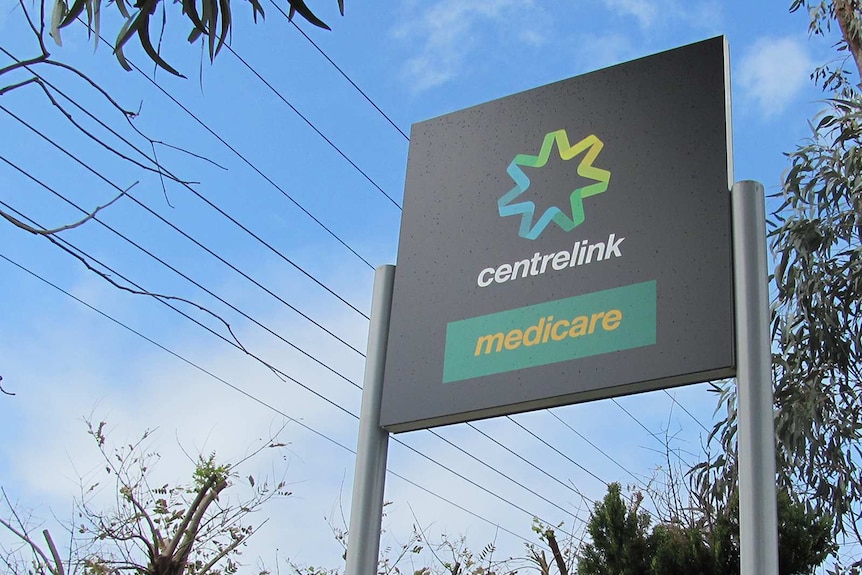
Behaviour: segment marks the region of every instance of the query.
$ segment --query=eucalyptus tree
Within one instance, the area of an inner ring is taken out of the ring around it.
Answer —
[[[811,77],[824,92],[823,110],[811,123],[811,135],[788,155],[789,167],[773,200],[769,223],[769,240],[775,264],[772,291],[773,374],[779,481],[809,507],[835,518],[834,535],[839,541],[862,543],[862,471],[862,237],[862,94],[859,83],[862,72],[862,4],[857,0],[793,0],[789,11],[809,13],[809,34],[835,40],[836,58],[813,70]],[[695,469],[701,487],[717,500],[727,501],[735,485],[736,403],[734,387],[724,384],[716,385],[727,414],[712,432],[720,439],[726,453]],[[837,569],[860,570],[862,559],[858,555],[837,565]]]

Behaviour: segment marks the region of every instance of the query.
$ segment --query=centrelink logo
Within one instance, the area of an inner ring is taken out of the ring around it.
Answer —
[[[557,130],[545,136],[538,156],[518,153],[506,169],[515,183],[514,187],[497,201],[499,213],[501,217],[521,215],[519,234],[523,239],[536,240],[552,220],[567,233],[585,221],[583,199],[606,191],[610,178],[610,171],[592,166],[604,145],[596,135],[590,135],[573,145],[570,144],[565,130]],[[607,240],[575,239],[570,248],[548,253],[535,252],[531,257],[527,256],[481,269],[477,274],[476,285],[481,288],[544,274],[548,272],[568,270],[611,259],[622,257],[621,245],[625,238],[615,233],[608,233]],[[570,195],[570,208],[567,212],[556,206],[550,207],[534,222],[536,209],[533,201],[514,201],[531,186],[530,180],[520,167],[524,166],[540,168],[546,165],[555,143],[562,160],[567,161],[582,155],[577,171],[578,175],[596,182],[574,189]]]
[[[514,187],[498,200],[498,210],[501,217],[520,215],[519,235],[525,239],[536,240],[552,220],[564,231],[570,231],[585,221],[583,199],[603,192],[607,189],[610,176],[610,171],[594,167],[593,163],[604,146],[602,141],[595,135],[590,135],[571,146],[565,129],[548,133],[544,138],[539,155],[517,154],[508,167],[507,172],[515,183]],[[570,205],[568,211],[556,206],[549,207],[534,223],[536,207],[533,201],[514,202],[531,186],[530,178],[522,171],[521,166],[540,168],[545,166],[550,156],[555,143],[561,159],[567,161],[585,152],[577,168],[577,174],[584,178],[595,180],[595,183],[574,189],[570,195]]]

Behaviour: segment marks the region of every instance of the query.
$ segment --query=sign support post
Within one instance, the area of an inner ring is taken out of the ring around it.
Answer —
[[[349,529],[345,575],[374,575],[377,571],[382,517],[389,432],[380,427],[380,411],[383,383],[383,377],[389,328],[395,265],[378,266],[375,272],[359,427]]]
[[[736,306],[738,411],[739,489],[741,575],[778,575],[777,505],[775,483],[775,444],[771,374],[771,352],[768,327],[769,316],[764,189],[760,183],[753,181],[741,181],[732,186],[733,232]]]

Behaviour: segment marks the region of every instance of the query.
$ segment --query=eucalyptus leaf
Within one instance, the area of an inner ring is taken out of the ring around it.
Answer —
[[[49,33],[57,45],[62,47],[62,41],[60,33],[60,25],[67,11],[67,6],[65,0],[55,0],[55,1],[52,11],[50,26],[50,31]]]
[[[154,48],[149,35],[149,21],[150,13],[146,12],[144,17],[136,27],[139,39],[142,47],[153,62],[154,62],[160,67],[172,74],[181,77],[185,77],[166,62]]]
[[[67,26],[80,16],[85,7],[90,11],[89,0],[75,0],[75,1],[65,14],[62,20],[59,24],[60,28]]]
[[[295,12],[300,14],[302,17],[315,26],[328,30],[330,30],[330,27],[317,17],[308,7],[303,0],[288,0],[290,7],[290,12],[291,16]]]

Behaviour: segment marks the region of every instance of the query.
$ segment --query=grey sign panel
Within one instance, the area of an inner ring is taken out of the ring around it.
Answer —
[[[726,41],[720,37],[524,92],[414,125],[412,130],[384,380],[381,425],[396,432],[696,382],[734,374],[734,346],[730,208],[731,162]]]

